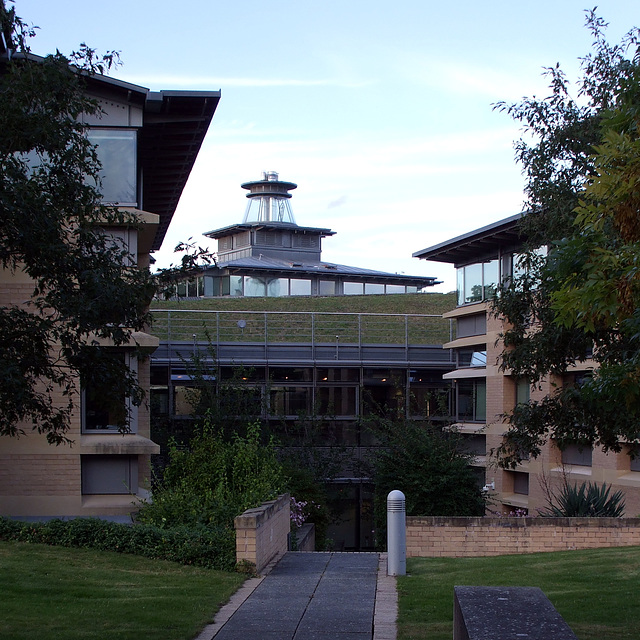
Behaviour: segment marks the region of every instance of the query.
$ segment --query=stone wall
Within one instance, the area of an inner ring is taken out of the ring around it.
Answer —
[[[487,556],[640,545],[640,518],[504,518],[482,517],[473,518],[457,517],[407,517],[407,528],[406,547],[407,557],[464,557]]]
[[[256,508],[248,510],[234,519],[236,534],[236,562],[244,561],[255,565],[255,569],[258,574],[275,558],[285,553],[288,547],[288,535],[290,531],[290,494],[283,494],[275,500],[267,502]]]

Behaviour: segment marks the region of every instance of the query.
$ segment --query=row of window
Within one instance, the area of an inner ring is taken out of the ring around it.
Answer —
[[[177,297],[217,297],[221,296],[242,297],[272,297],[320,295],[318,296],[392,294],[417,293],[418,287],[412,286],[375,283],[328,280],[320,279],[316,281],[306,278],[287,278],[227,275],[215,276],[206,275],[179,283],[176,290]]]
[[[512,253],[494,259],[462,266],[457,268],[457,305],[461,305],[475,303],[491,299],[495,294],[498,284],[513,275],[515,277],[524,273],[524,268],[521,260],[522,254]],[[547,250],[544,246],[534,252],[539,255],[545,255]]]

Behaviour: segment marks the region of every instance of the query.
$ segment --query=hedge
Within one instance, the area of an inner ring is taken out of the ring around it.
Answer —
[[[55,519],[45,522],[23,522],[0,517],[0,540],[11,540],[69,547],[86,548],[139,555],[154,559],[167,560],[183,564],[227,571],[233,571],[235,567],[235,532],[227,528],[202,527],[194,528],[179,527],[164,529],[151,525],[138,524],[128,525],[92,518],[79,518],[68,520]]]

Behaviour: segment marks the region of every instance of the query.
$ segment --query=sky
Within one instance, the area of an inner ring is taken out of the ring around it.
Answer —
[[[436,277],[444,282],[429,291],[447,292],[455,289],[454,266],[412,258],[413,253],[522,211],[524,179],[514,157],[513,142],[521,136],[517,124],[492,106],[499,101],[515,102],[526,96],[544,97],[549,93],[542,69],[560,63],[571,79],[577,75],[579,57],[589,52],[592,39],[584,25],[586,2],[574,0],[501,1],[365,0],[284,1],[228,0],[113,0],[97,3],[80,0],[16,0],[16,14],[39,28],[30,48],[39,56],[58,50],[67,54],[84,42],[100,51],[119,50],[124,65],[110,75],[155,90],[221,90],[221,100],[161,250],[155,256],[160,267],[176,261],[173,246],[189,239],[215,250],[215,242],[202,236],[204,232],[241,222],[247,202],[241,183],[259,179],[264,170],[278,171],[281,179],[298,184],[290,204],[298,225],[330,228],[338,234],[323,241],[323,261],[413,275]],[[640,20],[634,0],[600,0],[597,13],[609,23],[608,40],[615,43]]]

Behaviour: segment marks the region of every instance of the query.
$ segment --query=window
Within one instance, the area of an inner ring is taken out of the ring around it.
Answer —
[[[403,285],[393,285],[387,284],[386,287],[386,293],[389,294],[404,294],[405,292],[405,286]]]
[[[458,380],[456,385],[457,389],[456,395],[457,405],[456,417],[458,421],[465,422],[482,422],[486,420],[486,380],[482,379],[476,380]]]
[[[138,457],[122,455],[82,455],[81,460],[81,474],[82,494],[86,495],[99,494],[136,494],[138,489]]]
[[[124,386],[109,393],[105,393],[105,389],[95,379],[83,386],[82,393],[82,431],[86,433],[107,432],[118,431],[127,426],[130,431],[135,432],[137,428],[137,408],[132,402],[130,398],[125,397]],[[132,355],[122,352],[115,351],[107,357],[124,361],[134,374],[137,373],[137,359]],[[104,366],[109,367],[108,360]]]
[[[360,378],[360,372],[358,369],[348,368],[317,368],[317,379],[318,383],[352,382],[359,382]]]
[[[486,438],[484,435],[470,434],[461,434],[462,441],[461,442],[464,452],[476,456],[486,456]]]
[[[227,295],[234,296],[243,296],[243,276],[237,276],[233,275],[228,277],[229,279],[229,289]]]
[[[343,291],[344,295],[363,295],[363,284],[356,282],[344,282]]]
[[[136,176],[137,170],[136,161],[137,151],[136,147],[137,137],[136,129],[110,129],[89,129],[88,134],[89,140],[97,146],[97,154],[102,167],[101,180],[102,184],[100,188],[104,202],[123,205],[137,206],[137,183]]]
[[[480,314],[476,314],[469,316],[458,318],[456,322],[457,332],[457,337],[459,338],[486,334],[486,316],[485,312]]]
[[[529,474],[524,472],[512,472],[513,478],[513,493],[518,494],[525,495],[529,495]]]
[[[277,382],[309,382],[313,380],[313,370],[310,368],[276,367],[270,369],[269,373],[270,375],[270,380]]]
[[[519,378],[516,383],[516,404],[527,404],[530,399],[530,388],[531,386],[528,380],[523,378]]]
[[[461,349],[457,351],[458,368],[475,367],[486,367],[486,350],[485,350],[470,348],[472,349]]]
[[[357,415],[357,388],[354,386],[351,387],[337,386],[318,387],[316,394],[316,415],[323,415],[346,416],[353,416]]]
[[[365,283],[365,294],[369,295],[372,294],[385,294],[384,288],[384,284],[374,283]]]
[[[303,295],[311,295],[311,280],[303,279],[290,279],[290,296]]]
[[[336,294],[336,282],[332,281],[320,280],[318,284],[318,295],[323,296],[332,296]]]
[[[206,297],[215,297],[220,295],[220,278],[211,276],[203,276],[203,295]]]
[[[264,279],[250,276],[244,276],[244,297],[264,297],[266,294],[266,287]]]
[[[563,464],[591,467],[592,463],[592,449],[590,445],[584,445],[577,443],[572,443],[565,446],[561,453],[561,459]]]
[[[311,403],[312,389],[304,387],[273,387],[270,391],[270,415],[274,416],[295,415],[302,414],[311,415]]]
[[[288,294],[289,281],[285,278],[274,278],[267,280],[267,296],[274,297],[287,296]]]
[[[106,237],[111,239],[114,249],[120,252],[123,251],[127,254],[124,258],[124,263],[128,266],[133,266],[137,265],[138,250],[137,245],[138,234],[137,229],[123,228],[113,228],[103,228],[102,232]]]
[[[499,279],[499,261],[496,259],[487,262],[472,264],[457,268],[457,279],[458,305],[474,303],[482,301],[490,298],[494,295]]]

